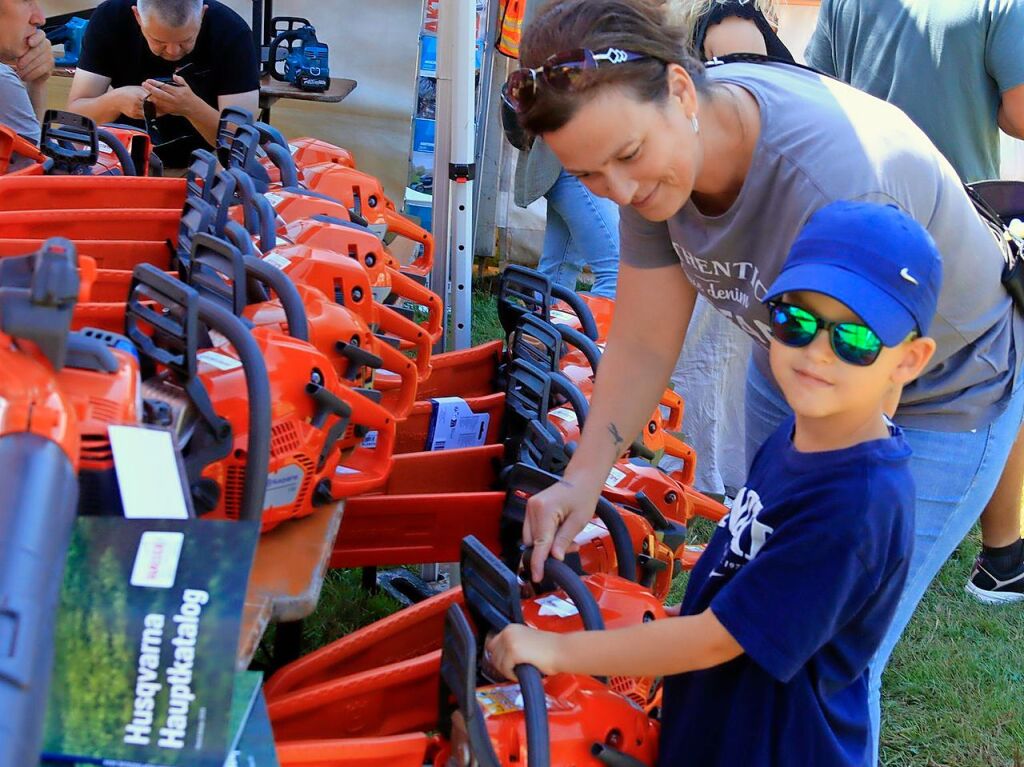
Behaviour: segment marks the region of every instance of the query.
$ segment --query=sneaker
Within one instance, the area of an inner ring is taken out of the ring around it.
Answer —
[[[979,601],[986,604],[1003,604],[1024,601],[1024,562],[1020,563],[1016,569],[1005,577],[997,577],[991,570],[987,569],[983,556],[979,555],[976,559],[972,573],[966,587],[966,592]]]

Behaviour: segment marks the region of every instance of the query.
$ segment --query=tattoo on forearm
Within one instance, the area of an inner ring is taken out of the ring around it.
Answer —
[[[615,424],[613,423],[609,423],[607,428],[611,436],[616,447],[617,448],[623,444],[624,444],[624,440],[621,436]]]

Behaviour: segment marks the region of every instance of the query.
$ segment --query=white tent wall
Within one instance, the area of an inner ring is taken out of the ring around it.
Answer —
[[[411,117],[415,96],[419,30],[423,9],[421,0],[376,0],[369,2],[326,0],[278,0],[274,4],[274,14],[307,17],[317,29],[318,38],[330,46],[331,76],[355,79],[359,85],[342,103],[334,104],[280,100],[273,108],[271,121],[289,137],[312,136],[343,146],[353,152],[360,168],[380,178],[388,195],[400,205],[403,199],[408,169]],[[42,0],[43,12],[50,16],[96,6],[91,0]],[[65,105],[70,79],[52,78],[50,88],[50,106],[61,108]],[[251,23],[253,5],[246,0],[221,0]]]

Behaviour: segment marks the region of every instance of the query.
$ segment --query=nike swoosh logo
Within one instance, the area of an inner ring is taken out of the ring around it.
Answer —
[[[908,268],[905,267],[900,270],[900,276],[904,279],[913,284],[918,285],[919,283],[917,279],[916,279],[909,273]]]

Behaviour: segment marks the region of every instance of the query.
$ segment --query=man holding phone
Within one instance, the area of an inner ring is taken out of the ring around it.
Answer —
[[[227,106],[239,106],[254,112],[258,108],[259,82],[258,59],[250,28],[240,16],[217,0],[106,0],[93,12],[83,43],[82,52],[68,99],[68,110],[85,115],[100,123],[114,121],[148,127],[155,141],[155,150],[167,168],[186,168],[193,149],[208,148],[214,144],[220,111]]]

